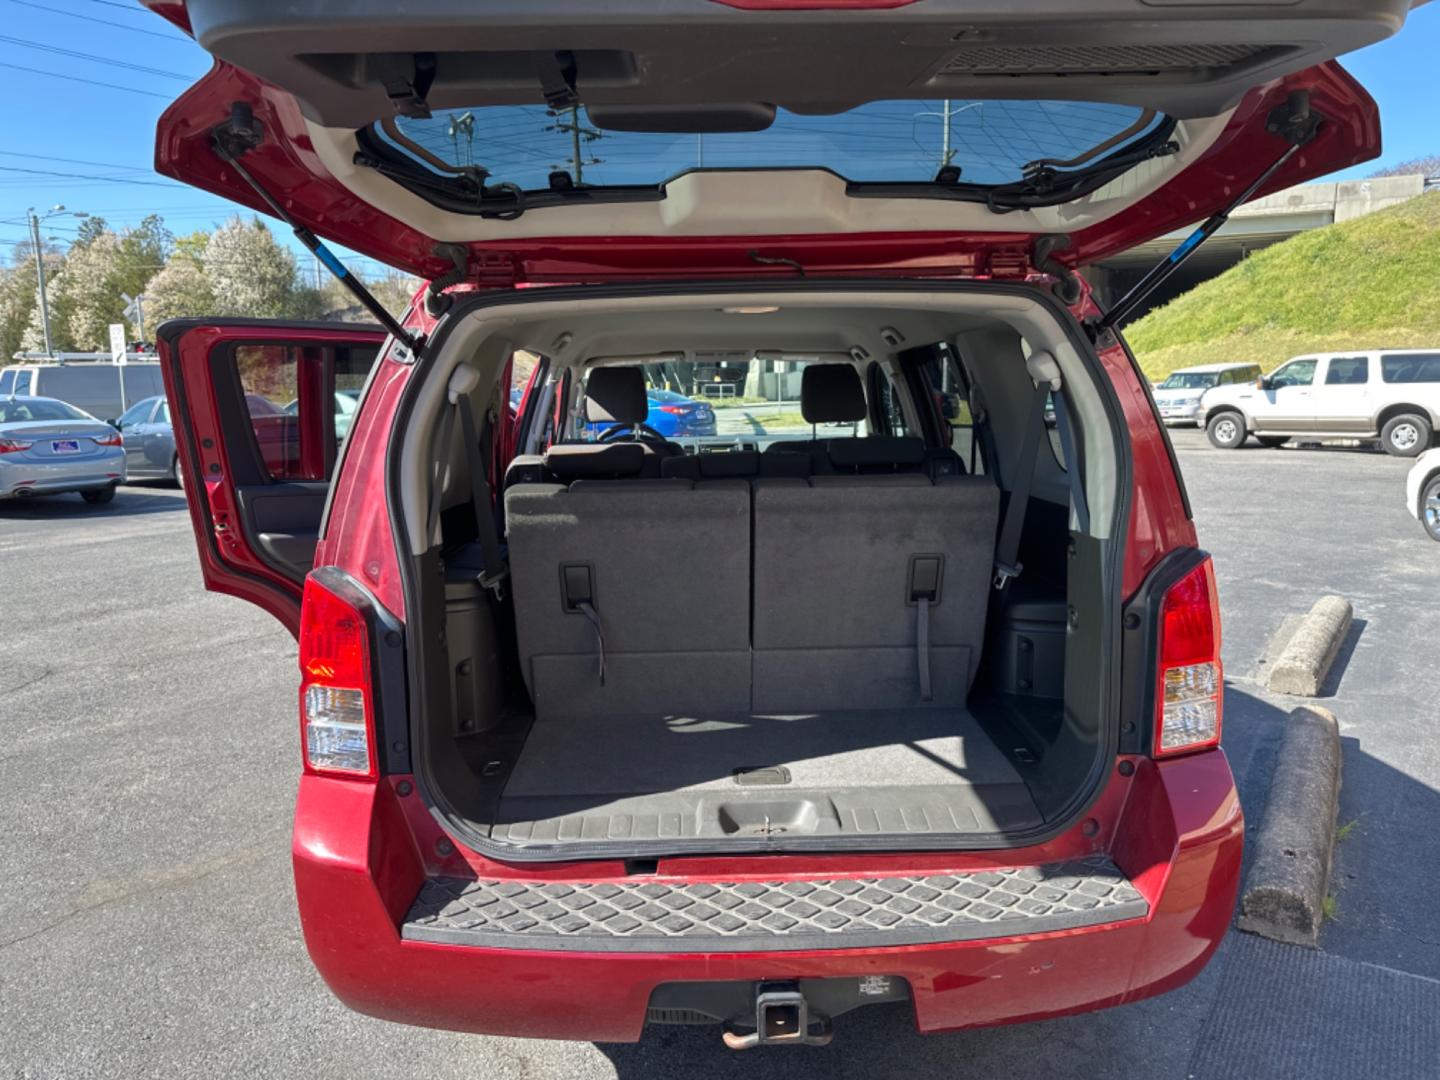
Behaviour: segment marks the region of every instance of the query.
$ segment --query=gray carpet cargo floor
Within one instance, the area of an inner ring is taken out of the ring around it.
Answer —
[[[512,770],[498,808],[492,838],[524,843],[591,839],[698,838],[784,832],[818,835],[856,833],[985,833],[1040,824],[1040,816],[1020,776],[967,710],[926,710],[826,712],[798,715],[641,716],[536,722]]]

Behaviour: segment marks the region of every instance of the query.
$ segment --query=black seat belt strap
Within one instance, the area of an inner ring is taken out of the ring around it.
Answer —
[[[475,420],[471,395],[479,380],[478,373],[467,365],[460,365],[451,377],[448,388],[449,398],[458,414],[471,483],[478,538],[482,550],[483,566],[478,581],[499,600],[503,594],[503,583],[509,571],[501,551],[495,520],[494,498],[484,464]]]
[[[1023,567],[1018,561],[1018,552],[1040,441],[1045,431],[1044,415],[1047,399],[1052,392],[1058,392],[1060,385],[1058,365],[1049,353],[1039,352],[1031,355],[1027,362],[1028,372],[1035,383],[1005,515],[996,547],[993,585],[998,590],[1003,590],[1010,580],[1022,573]]]
[[[1056,393],[1053,398],[1057,430],[1060,440],[1063,459],[1063,466],[1069,485],[1072,503],[1077,523],[1077,531],[1088,534],[1090,525],[1088,505],[1084,492],[1082,473],[1083,467],[1078,454],[1073,427],[1068,416],[1068,409],[1063,395]]]

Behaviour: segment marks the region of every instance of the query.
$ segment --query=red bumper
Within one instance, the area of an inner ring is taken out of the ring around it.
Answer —
[[[374,784],[306,776],[301,781],[294,842],[296,887],[305,939],[314,962],[338,998],[357,1011],[400,1022],[469,1032],[613,1042],[640,1038],[651,991],[664,982],[710,980],[776,980],[873,974],[904,977],[911,986],[918,1029],[926,1032],[1032,1020],[1121,1004],[1176,988],[1202,969],[1229,926],[1239,879],[1244,826],[1232,777],[1223,753],[1215,751],[1158,765],[1140,758],[1132,778],[1114,780],[1093,813],[1090,838],[1081,827],[1045,847],[987,855],[747,860],[742,872],[713,860],[663,863],[661,875],[720,880],[752,875],[775,879],[895,872],[902,867],[959,872],[1040,861],[1082,850],[1106,850],[1149,901],[1150,913],[1142,919],[1045,934],[897,948],[724,954],[584,953],[462,947],[401,940],[398,929],[426,874],[469,868],[486,876],[597,880],[624,873],[617,864],[517,867],[450,852],[414,794],[399,796],[395,782]]]

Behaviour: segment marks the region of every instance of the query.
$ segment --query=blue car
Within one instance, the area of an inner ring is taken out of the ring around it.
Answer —
[[[711,406],[672,391],[652,388],[647,391],[648,409],[646,424],[665,438],[716,436],[716,415]],[[587,436],[596,437],[615,425],[611,424],[591,423],[585,426],[584,431]]]

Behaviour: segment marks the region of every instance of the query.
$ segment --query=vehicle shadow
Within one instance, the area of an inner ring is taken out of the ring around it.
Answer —
[[[184,493],[160,481],[146,483],[143,487],[132,485],[120,486],[111,502],[99,505],[88,504],[80,495],[71,493],[0,500],[0,520],[54,521],[71,519],[112,518],[168,513],[185,510],[187,505]]]
[[[868,1006],[836,1019],[834,1041],[826,1047],[766,1048],[735,1053],[723,1045],[719,1026],[649,1025],[638,1044],[594,1044],[621,1080],[732,1076],[755,1080],[815,1080],[1007,1076],[1078,1080],[1107,1077],[1268,1074],[1263,1059],[1274,1047],[1260,1032],[1290,1031],[1287,1045],[1315,1046],[1310,1077],[1407,1074],[1416,1048],[1397,1046],[1384,1032],[1389,1010],[1408,1007],[1375,990],[1389,975],[1372,965],[1376,956],[1393,954],[1397,932],[1410,942],[1404,969],[1433,979],[1440,970],[1440,943],[1416,952],[1427,934],[1433,884],[1424,860],[1414,858],[1415,844],[1433,850],[1433,822],[1440,819],[1440,791],[1365,752],[1362,737],[1342,737],[1343,773],[1339,839],[1331,882],[1336,914],[1321,933],[1321,952],[1270,944],[1232,929],[1212,963],[1189,984],[1159,997],[1103,1011],[1030,1023],[925,1036],[916,1033],[912,1009],[905,1003]],[[1251,837],[1262,820],[1289,711],[1230,684],[1227,688],[1225,749],[1235,771]],[[1340,1050],[1323,1031],[1336,1017],[1315,1005],[1316,996],[1345,997],[1347,1040]],[[1334,965],[1336,955],[1363,961],[1364,967]],[[956,992],[993,993],[984,983]],[[1253,845],[1247,845],[1245,872],[1249,872]],[[777,963],[776,978],[789,974]]]

